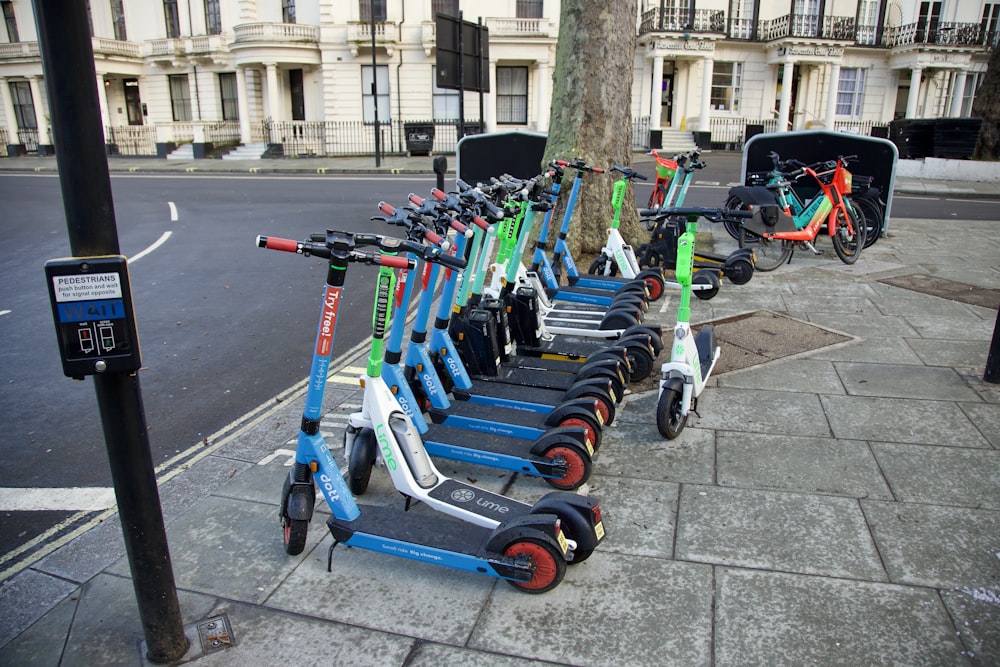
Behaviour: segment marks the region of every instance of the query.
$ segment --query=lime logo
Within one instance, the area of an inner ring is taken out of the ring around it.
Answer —
[[[472,501],[475,497],[475,493],[468,489],[457,489],[450,494],[451,499],[456,502],[463,503]]]
[[[375,431],[376,437],[387,468],[391,471],[395,471],[397,468],[397,464],[394,459],[388,441],[388,437],[386,436],[384,423],[376,426]]]

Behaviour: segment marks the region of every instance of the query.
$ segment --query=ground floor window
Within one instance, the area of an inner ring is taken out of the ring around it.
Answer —
[[[711,92],[711,109],[717,111],[738,112],[743,71],[743,62],[714,62]]]
[[[439,88],[436,82],[436,77],[432,76],[432,84],[433,120],[456,120],[460,118],[459,106],[460,108],[459,91],[455,90]]]
[[[860,118],[862,114],[866,70],[861,68],[841,68],[836,105],[836,115],[854,118]]]
[[[384,65],[377,66],[373,77],[373,66],[365,65],[361,67],[362,79],[363,107],[363,119],[365,123],[373,123],[375,119],[375,98],[372,84],[376,82],[377,96],[378,119],[380,123],[389,123],[391,118],[390,106],[389,73],[389,67]]]
[[[238,98],[236,73],[221,73],[218,75],[221,95],[222,113],[223,120],[229,120],[234,121],[239,120]]]
[[[966,78],[964,89],[962,92],[962,104],[960,117],[968,117],[972,115],[972,107],[975,97],[976,92],[982,80],[983,73],[975,72],[969,72]]]
[[[172,109],[172,117],[174,121],[192,121],[191,102],[188,77],[185,73],[179,75],[169,75],[169,85]]]
[[[18,129],[37,129],[37,121],[29,81],[16,81],[9,84],[9,85],[16,121]]]
[[[498,124],[512,124],[525,125],[528,121],[528,67],[504,67],[498,66],[496,70],[497,86],[497,106],[496,115]]]

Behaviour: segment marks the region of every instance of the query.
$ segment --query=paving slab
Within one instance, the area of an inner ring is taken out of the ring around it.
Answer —
[[[863,315],[842,313],[827,313],[816,311],[809,311],[808,321],[819,326],[835,329],[850,335],[865,338],[880,338],[885,337],[892,338],[919,337],[917,330],[904,318],[900,316],[891,316],[875,317]]]
[[[699,399],[699,412],[701,416],[697,423],[700,428],[734,431],[809,436],[829,436],[830,433],[818,395],[806,393],[759,390],[751,392],[734,388],[718,387],[703,392]]]
[[[36,623],[37,619],[22,617],[19,624],[6,626],[4,638],[0,639],[5,644],[0,644],[0,664],[22,667],[48,667],[52,665],[58,665],[65,646],[62,641],[55,641],[54,638],[64,638],[68,636],[72,627],[77,608],[78,588],[60,601]]]
[[[15,578],[4,582],[0,589],[0,606],[3,610],[4,623],[0,625],[0,646],[11,640],[47,613],[60,601],[70,596],[76,588],[75,584],[49,575],[27,570]]]
[[[980,375],[985,370],[989,349],[989,343],[981,340],[956,340],[914,339],[906,339],[907,345],[911,348],[924,364],[930,366],[940,366],[954,368],[969,374]]]
[[[996,448],[1000,448],[1000,406],[994,403],[960,403],[959,406],[966,415],[988,441]]]
[[[830,361],[849,361],[869,363],[885,363],[923,365],[924,361],[913,349],[909,343],[913,338],[871,337],[865,336],[856,338],[849,344],[833,346],[814,351],[808,355],[810,359]]]
[[[682,560],[875,581],[885,581],[886,577],[857,501],[847,498],[756,490],[687,485],[682,488],[677,530],[676,558]]]
[[[872,450],[897,500],[906,503],[916,503],[1000,510],[1000,451],[992,450],[885,443],[871,443]]]
[[[946,610],[934,591],[902,586],[719,567],[717,584],[715,664],[735,666],[780,665],[885,665],[916,666],[969,665],[965,649]]]
[[[992,336],[995,321],[980,318],[976,315],[960,319],[925,315],[919,317],[913,316],[907,318],[910,324],[920,337],[943,340],[971,340],[982,341],[987,349]]]
[[[484,610],[468,643],[470,648],[575,665],[641,665],[702,666],[710,663],[712,635],[712,568],[706,565],[598,552],[586,562],[572,568],[563,584],[544,596],[526,596],[508,588],[498,588],[490,603]]]
[[[939,316],[952,316],[958,318],[968,317],[970,313],[968,306],[963,303],[941,297],[907,289],[901,284],[895,284],[898,280],[911,278],[908,276],[893,276],[871,283],[871,287],[877,296],[875,302],[880,312],[885,315],[910,316],[919,316],[931,312]]]
[[[522,659],[486,651],[476,651],[435,643],[421,642],[407,658],[406,663],[407,667],[440,667],[444,665],[460,665],[464,667],[524,667],[548,664],[532,659]]]
[[[839,362],[835,365],[848,394],[862,396],[873,396],[897,398],[930,399],[944,401],[967,401],[975,399],[976,394],[961,377],[952,368],[914,366],[910,365]]]
[[[1000,664],[1000,591],[980,588],[955,591],[942,591],[941,597],[949,612],[954,619],[960,637],[973,664],[983,666]]]
[[[861,504],[889,576],[892,582],[937,588],[970,589],[982,588],[1000,592],[1000,512],[993,510],[883,502],[863,499]]]
[[[833,364],[827,361],[797,358],[778,360],[768,365],[718,376],[717,381],[718,386],[745,389],[770,389],[779,388],[785,391],[826,394],[845,394],[844,385]]]
[[[672,558],[679,492],[677,483],[598,475],[592,478],[589,495],[600,498],[602,517],[607,536],[600,546],[602,551],[666,558]]]
[[[905,289],[959,302],[994,309],[1000,307],[1000,290],[980,287],[925,274],[912,274],[908,275],[881,279],[884,283]]]
[[[660,435],[655,425],[654,409],[656,392],[647,392],[642,403],[630,402],[622,418],[630,419],[605,430],[603,441],[594,466],[595,472],[608,476],[618,476],[640,479],[711,484],[714,480],[715,450],[715,437],[712,431],[689,426],[683,431],[683,437],[670,441]],[[646,409],[639,410],[640,405]]]
[[[859,498],[877,498],[892,500],[892,495],[867,444],[863,441],[762,434],[723,433],[718,436],[717,445],[718,485],[728,487],[766,489],[813,494],[817,493]]]
[[[905,443],[987,448],[990,446],[980,431],[969,419],[957,404],[949,401],[938,401],[862,396],[821,396],[822,408],[836,438],[843,439],[889,441]],[[947,431],[941,427],[946,424]]]

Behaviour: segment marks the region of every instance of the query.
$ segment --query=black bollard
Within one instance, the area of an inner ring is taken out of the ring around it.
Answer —
[[[990,348],[988,354],[986,366],[983,377],[983,381],[991,383],[1000,383],[1000,309],[998,309],[997,319],[995,325]]]
[[[436,156],[433,160],[433,169],[436,176],[436,188],[442,191],[445,191],[444,183],[444,179],[447,169],[447,160],[445,156]]]

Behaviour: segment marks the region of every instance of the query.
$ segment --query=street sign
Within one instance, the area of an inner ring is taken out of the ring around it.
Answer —
[[[435,75],[437,88],[490,93],[490,86],[487,65],[489,61],[489,33],[485,26],[438,13],[435,18],[436,42],[436,58]]]

